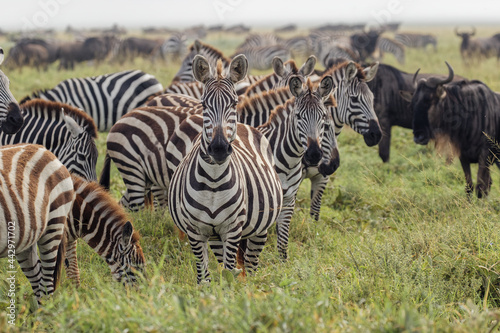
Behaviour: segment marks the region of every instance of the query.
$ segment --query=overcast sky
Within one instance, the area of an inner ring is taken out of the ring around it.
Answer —
[[[7,30],[42,28],[64,28],[70,25],[75,28],[108,27],[115,23],[126,28],[139,28],[149,26],[158,26],[178,28],[200,24],[211,25],[222,24],[226,26],[242,23],[247,25],[272,27],[292,23],[302,26],[311,26],[332,23],[368,23],[378,25],[388,22],[395,22],[429,24],[500,24],[500,0],[467,0],[463,1],[451,0],[346,0],[342,1],[326,0],[295,1],[289,0],[144,0],[140,1],[124,0],[25,0],[7,1],[3,0],[0,15],[0,29]]]

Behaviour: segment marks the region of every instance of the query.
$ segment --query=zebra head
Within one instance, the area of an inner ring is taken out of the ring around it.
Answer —
[[[24,122],[24,119],[22,115],[18,104],[16,100],[12,94],[9,88],[9,80],[5,74],[0,70],[0,127],[4,133],[9,134],[13,134],[17,132],[22,126]],[[3,61],[4,57],[4,51],[0,46],[0,65]]]
[[[304,89],[301,78],[297,77],[291,77],[289,84],[289,88],[293,96],[295,96],[294,113],[294,119],[297,131],[298,138],[304,151],[304,155],[303,159],[306,164],[312,166],[318,165],[323,155],[322,146],[323,138],[325,127],[325,121],[327,121],[327,110],[323,104],[333,91],[333,79],[327,75],[320,83],[319,87],[315,89],[309,78]]]
[[[374,78],[378,69],[378,62],[373,65],[363,69],[355,62],[344,63],[333,69],[331,75],[338,87],[334,96],[337,102],[337,107],[329,107],[332,112],[332,116],[340,126],[346,124],[364,137],[365,143],[369,146],[374,146],[380,141],[382,134],[378,119],[374,111],[373,98],[373,94],[366,83]],[[341,130],[337,129],[337,136]]]
[[[201,99],[203,111],[202,152],[202,156],[206,156],[208,161],[212,163],[222,164],[226,161],[232,152],[231,142],[236,138],[236,128],[238,115],[236,109],[238,98],[235,88],[235,84],[246,77],[248,69],[248,61],[244,55],[238,55],[231,61],[227,75],[224,75],[222,61],[218,61],[215,73],[212,73],[211,67],[207,60],[201,55],[197,55],[193,62],[193,74],[196,79],[204,84],[204,89]]]
[[[298,76],[304,78],[312,74],[316,63],[316,57],[312,54],[301,67],[300,70],[292,59],[284,63],[279,57],[274,57],[272,61],[272,65],[274,72],[280,79],[274,84],[274,89],[282,88],[287,86],[291,77]]]
[[[114,279],[119,282],[123,282],[125,284],[134,284],[137,280],[137,272],[143,273],[144,269],[145,261],[144,255],[141,247],[139,243],[139,236],[137,232],[135,232],[131,222],[127,221],[119,231],[119,236],[122,239],[118,242],[118,246],[114,250],[109,257],[106,257],[106,261],[110,268]]]
[[[87,126],[83,127],[78,124],[72,117],[64,114],[63,108],[61,111],[61,117],[64,121],[70,135],[67,140],[63,153],[60,159],[62,163],[66,166],[68,170],[90,181],[97,181],[96,166],[98,155],[98,150],[95,141],[95,137],[93,131],[88,131]]]

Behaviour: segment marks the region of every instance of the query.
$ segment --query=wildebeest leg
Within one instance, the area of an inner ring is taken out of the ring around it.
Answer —
[[[491,187],[491,182],[492,184],[490,173],[490,168],[492,161],[492,156],[487,152],[480,155],[479,164],[477,178],[476,193],[478,198],[486,197],[488,194]]]
[[[461,156],[460,159],[461,164],[463,169],[466,181],[466,186],[465,191],[466,189],[466,194],[470,197],[471,194],[473,190],[473,183],[471,175],[470,163],[468,159],[464,157]]]
[[[381,159],[382,159],[384,163],[389,161],[390,155],[391,130],[391,124],[387,121],[386,121],[379,119],[379,123],[382,131],[382,138],[378,145],[379,147],[379,155]]]

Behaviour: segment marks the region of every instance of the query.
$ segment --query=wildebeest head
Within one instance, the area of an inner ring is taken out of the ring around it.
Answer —
[[[17,132],[22,126],[24,121],[22,114],[18,104],[16,100],[12,94],[9,88],[9,80],[5,74],[0,70],[0,127],[4,133],[9,134],[13,134]],[[0,46],[0,65],[3,61],[4,57],[4,53],[2,48]]]
[[[446,91],[443,86],[453,80],[454,72],[451,66],[446,62],[449,72],[448,77],[444,79],[436,77],[431,77],[427,79],[421,79],[417,84],[416,89],[411,99],[410,106],[413,112],[413,126],[414,142],[418,144],[426,145],[434,136],[429,120],[429,114],[433,112],[439,101],[446,96]],[[414,83],[416,78],[418,71],[414,75]],[[407,101],[409,96],[406,96]]]
[[[456,35],[462,38],[462,48],[467,46],[469,43],[471,37],[475,35],[476,31],[475,27],[474,26],[472,32],[459,32],[457,27],[455,30],[454,29]]]

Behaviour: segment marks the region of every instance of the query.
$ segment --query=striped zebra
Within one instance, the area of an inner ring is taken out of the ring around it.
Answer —
[[[407,47],[412,48],[417,48],[426,49],[427,45],[432,45],[435,51],[437,51],[437,41],[436,36],[431,34],[409,33],[396,33],[394,39],[394,40],[402,44]]]
[[[28,100],[38,98],[65,103],[81,109],[88,113],[94,120],[97,125],[99,131],[109,131],[112,125],[125,114],[131,110],[144,104],[152,96],[159,94],[163,91],[163,87],[154,76],[143,72],[139,70],[129,70],[120,72],[91,77],[81,78],[74,78],[62,81],[55,88],[36,92],[22,100],[21,104]]]
[[[21,108],[24,115],[24,124],[16,134],[10,136],[0,131],[0,145],[6,145],[20,143],[30,143],[43,145],[57,157],[70,172],[75,173],[89,180],[97,180],[96,167],[98,152],[95,140],[97,136],[97,129],[91,117],[83,111],[65,104],[37,99],[22,104]]]
[[[7,257],[11,260],[15,256],[23,272],[30,282],[35,296],[39,299],[45,294],[52,294],[57,287],[59,280],[64,258],[64,240],[66,221],[75,197],[72,180],[70,174],[61,162],[49,151],[44,146],[29,144],[18,144],[0,147],[0,258]]]
[[[285,102],[283,106],[279,105],[271,112],[266,123],[256,128],[270,141],[275,163],[275,167],[281,180],[283,191],[283,207],[277,221],[278,239],[278,250],[282,258],[287,258],[287,252],[290,220],[293,212],[298,189],[302,179],[303,172],[302,161],[306,160],[309,165],[317,165],[325,154],[330,159],[334,159],[334,151],[338,162],[338,152],[333,130],[328,137],[333,143],[325,153],[323,132],[327,129],[327,125],[333,127],[328,120],[328,113],[325,107],[325,102],[331,99],[331,94],[333,87],[331,77],[324,77],[319,86],[316,90],[308,79],[305,89],[301,79],[293,76],[288,84],[293,97]],[[203,117],[199,115],[192,115],[181,123],[170,138],[166,150],[167,166],[169,174],[168,178],[172,178],[184,157],[190,152],[196,137],[203,127]],[[281,88],[278,93],[285,89]],[[335,104],[333,100],[329,103]]]
[[[263,33],[259,34],[251,34],[246,37],[243,43],[238,46],[237,49],[243,49],[257,47],[266,46],[279,45],[283,44],[283,39],[276,35],[272,33]]]
[[[139,243],[139,234],[134,229],[123,210],[108,193],[107,191],[94,182],[89,182],[73,173],[72,178],[76,199],[68,218],[66,256],[66,274],[68,278],[72,279],[77,287],[80,283],[80,278],[76,251],[77,239],[81,238],[103,258],[110,268],[114,279],[120,282],[133,283],[137,280],[136,271],[142,272],[145,261],[142,249]]]
[[[249,97],[253,95],[260,94],[266,91],[283,87],[287,87],[289,79],[293,76],[306,77],[313,73],[316,62],[316,57],[312,55],[307,58],[307,60],[299,69],[293,59],[289,60],[284,63],[279,57],[274,57],[272,61],[272,65],[274,72],[264,77],[247,88],[245,92],[245,97]]]
[[[162,43],[159,49],[160,54],[163,59],[167,59],[169,58],[173,60],[177,60],[181,58],[186,53],[187,49],[186,45],[187,37],[184,33],[180,32],[174,33],[167,39]]]
[[[17,132],[23,124],[24,119],[23,118],[18,104],[16,100],[12,94],[9,88],[9,80],[7,76],[0,69],[0,127],[4,133],[9,134],[13,134]],[[4,58],[4,51],[0,46],[0,66],[3,62]]]
[[[199,100],[203,92],[203,84],[197,81],[193,81],[191,82],[175,82],[165,89],[163,95],[157,96],[153,98],[155,99],[160,98],[164,95],[173,93],[177,94],[181,94],[193,97]],[[236,91],[238,95],[243,95],[246,91],[250,84],[249,82],[240,82],[235,85]],[[165,106],[173,106],[171,105],[162,105]],[[149,101],[147,105],[151,105]]]
[[[387,38],[381,37],[377,41],[377,47],[380,53],[379,58],[383,57],[384,53],[389,53],[393,54],[397,61],[401,64],[405,64],[405,46],[398,41]]]
[[[242,49],[237,49],[236,53],[244,54],[248,59],[250,68],[258,70],[266,70],[272,68],[272,62],[273,58],[278,57],[284,60],[287,60],[291,58],[291,54],[289,50],[283,46],[279,45],[272,45],[268,46],[251,47]]]
[[[253,128],[237,123],[236,107],[238,100],[234,87],[235,83],[245,78],[248,68],[248,62],[243,55],[237,56],[232,60],[228,73],[224,75],[221,60],[217,64],[216,73],[211,73],[211,67],[206,59],[198,55],[193,62],[194,77],[205,84],[203,98],[203,130],[191,151],[181,163],[173,175],[168,194],[170,212],[174,222],[180,230],[187,234],[191,248],[197,259],[197,283],[210,282],[208,267],[208,244],[223,267],[236,275],[241,271],[236,268],[236,256],[241,240],[246,239],[244,258],[245,271],[252,272],[257,269],[259,257],[267,239],[267,230],[279,215],[282,202],[280,181],[275,170],[269,143],[263,135]]]

